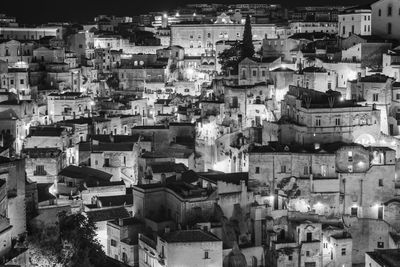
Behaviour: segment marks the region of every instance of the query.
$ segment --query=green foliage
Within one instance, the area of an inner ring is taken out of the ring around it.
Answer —
[[[240,56],[241,46],[240,42],[236,42],[235,44],[221,52],[218,57],[219,59],[219,64],[221,64],[221,68],[223,73],[227,75],[227,74],[231,73],[232,74],[237,74],[238,72],[238,65],[240,61]]]
[[[242,59],[247,58],[245,57],[251,58],[254,56],[255,52],[252,36],[252,31],[250,17],[251,16],[247,15],[245,24],[244,29],[243,39],[241,51],[241,57]]]
[[[63,253],[71,257],[66,257],[62,260],[64,266],[105,266],[105,255],[100,244],[96,238],[96,227],[94,223],[83,215],[79,213],[63,218],[60,223],[60,239],[67,243],[66,253]]]
[[[108,78],[106,82],[109,88],[116,89],[120,88],[119,87],[119,80],[117,76],[118,75],[113,74],[112,76]]]
[[[95,225],[92,221],[81,214],[75,214],[67,216],[61,213],[60,218],[58,237],[55,231],[55,227],[33,232],[28,239],[30,254],[34,256],[31,260],[31,266],[55,266],[78,267],[106,267],[106,256],[96,238]]]

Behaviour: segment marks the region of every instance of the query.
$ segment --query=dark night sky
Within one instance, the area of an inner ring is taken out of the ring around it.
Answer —
[[[258,0],[215,0],[211,1],[205,0],[135,0],[62,0],[1,0],[0,13],[5,13],[17,17],[18,21],[25,23],[43,23],[49,21],[74,21],[91,20],[96,14],[107,14],[124,15],[129,16],[147,12],[148,11],[161,11],[171,9],[189,3],[212,3],[210,2],[225,3],[280,3],[286,6],[303,5],[341,5],[364,4],[373,2],[373,0],[305,0],[301,1],[287,0],[266,0],[262,1]]]

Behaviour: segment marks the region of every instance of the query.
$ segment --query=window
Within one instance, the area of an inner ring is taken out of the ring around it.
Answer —
[[[204,251],[204,259],[209,259],[209,255],[208,251]]]
[[[291,255],[289,255],[288,258],[289,261],[292,261],[293,260],[293,256]]]
[[[207,38],[211,38],[211,33],[207,33]]]
[[[358,216],[358,207],[352,207],[351,210],[351,216]]]
[[[262,77],[265,77],[266,75],[266,74],[265,70],[262,70]]]
[[[321,165],[321,175],[324,177],[328,176],[327,175],[327,165]]]
[[[396,100],[400,100],[400,94],[396,94]]]
[[[346,31],[346,27],[344,25],[342,28],[342,34],[345,35]]]
[[[340,126],[341,125],[340,118],[335,118],[335,124],[336,126]]]
[[[123,252],[122,256],[122,260],[125,264],[126,263],[128,262],[128,258],[126,253],[124,252]]]
[[[304,175],[309,175],[309,167],[308,166],[304,166]]]
[[[306,256],[309,257],[310,255],[310,251],[306,251]]]
[[[317,118],[315,122],[315,126],[321,126],[321,119],[319,118]]]
[[[346,255],[346,248],[342,248],[341,251],[341,255],[344,256]]]
[[[23,85],[24,83],[24,79],[20,79],[20,84]]]
[[[384,242],[377,242],[377,247],[380,248],[384,248]]]
[[[37,165],[36,168],[35,172],[34,170],[34,175],[42,176],[47,174],[45,170],[44,169],[44,165]]]
[[[260,167],[256,167],[255,169],[255,173],[258,174],[260,173]]]
[[[378,12],[378,16],[381,16],[381,9],[379,9]]]
[[[383,187],[383,179],[379,179],[378,182],[379,187]]]
[[[281,165],[281,173],[286,173],[286,166],[285,165]]]
[[[354,35],[354,25],[352,25],[352,29],[351,31]]]
[[[116,240],[112,239],[111,240],[110,244],[111,242],[111,246],[116,247],[117,245],[117,244]]]
[[[392,25],[393,24],[389,23],[387,25],[387,34],[392,34]]]
[[[387,16],[392,16],[392,7],[390,4],[387,9]]]
[[[373,101],[376,102],[377,102],[379,98],[379,94],[375,93],[374,95],[373,93]]]
[[[257,76],[257,71],[255,70],[252,71],[252,76],[255,77]]]
[[[348,161],[351,162],[353,161],[353,155],[352,151],[348,151]]]
[[[104,160],[104,167],[109,167],[110,165],[110,160],[111,159],[107,158],[105,159]]]
[[[307,242],[311,242],[312,240],[312,233],[310,232],[308,232],[306,236],[306,238]]]

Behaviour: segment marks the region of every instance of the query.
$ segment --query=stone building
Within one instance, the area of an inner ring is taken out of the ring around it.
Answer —
[[[0,159],[0,181],[4,185],[5,183],[7,192],[2,197],[0,210],[2,217],[8,218],[11,226],[12,224],[11,233],[11,238],[14,240],[18,239],[26,233],[27,229],[26,219],[25,186],[25,161],[22,159],[16,160],[12,160],[2,157]],[[5,244],[7,246],[7,240]]]
[[[4,41],[0,43],[0,60],[2,60],[8,63],[9,64],[13,64],[17,62],[22,61],[27,63],[31,63],[32,61],[33,51],[36,45],[32,42],[26,41],[8,40],[10,41]]]
[[[212,24],[175,24],[171,25],[171,45],[178,45],[184,48],[187,55],[199,55],[204,54],[208,50],[215,50],[216,44],[219,41],[228,41],[242,40],[244,28],[244,24],[235,24],[226,19],[220,18],[222,19]],[[266,36],[275,36],[276,25],[270,24],[253,24],[252,27],[253,40],[261,40]]]
[[[167,232],[157,237],[157,239],[153,240],[143,235],[139,235],[139,266],[155,266],[154,263],[160,260],[162,266],[185,266],[187,265],[200,267],[205,265],[212,267],[222,266],[222,241],[212,234],[201,230],[177,230],[179,231]],[[155,255],[151,255],[152,250],[156,252]]]
[[[252,85],[264,82],[268,82],[269,78],[269,73],[270,69],[273,69],[279,67],[281,63],[281,59],[278,57],[271,57],[273,58],[268,58],[254,59],[246,58],[242,60],[239,64],[238,68],[239,72],[239,76],[238,85]]]
[[[49,94],[47,98],[48,112],[50,121],[54,123],[62,120],[75,119],[81,117],[89,116],[92,112],[92,101],[90,97],[86,96],[81,93],[77,92],[66,92],[61,94],[55,93]]]
[[[328,91],[327,93],[323,93],[313,90],[294,86],[290,86],[289,91],[281,105],[282,110],[280,124],[281,130],[280,141],[284,143],[296,142],[302,144],[325,143],[330,143],[338,141],[349,142],[356,142],[365,145],[373,144],[380,138],[380,111],[373,106],[362,106],[357,104],[350,100],[344,100],[339,92]]]
[[[120,261],[130,266],[137,266],[139,262],[139,233],[144,232],[144,224],[139,220],[133,217],[129,218],[123,218],[116,220],[107,222],[107,244],[106,253],[108,256]]]
[[[362,35],[361,36],[371,35],[371,9],[367,7],[357,7],[353,8],[350,8],[346,10],[341,14],[338,15],[338,35],[344,39],[352,34]]]
[[[394,0],[380,0],[371,4],[372,16],[371,18],[372,22],[372,35],[376,35],[388,39],[400,39],[399,27],[400,23],[400,18],[398,15],[398,2]]]
[[[276,108],[274,105],[275,93],[273,85],[269,82],[267,83],[261,83],[250,85],[226,86],[225,89],[225,121],[233,123],[233,127],[236,127],[240,129],[251,126],[257,126],[261,125],[263,120],[267,120],[271,121],[275,119],[273,113]]]
[[[109,173],[113,174],[113,181],[124,181],[128,185],[132,185],[137,183],[138,179],[138,167],[139,143],[130,142],[126,143],[102,143],[94,144],[89,147],[90,155],[90,167]]]
[[[397,120],[395,124],[394,124],[393,120],[390,120],[389,116],[396,118],[397,111],[394,112],[394,114],[390,112],[392,101],[392,87],[393,79],[381,74],[376,74],[368,76],[361,77],[356,80],[349,82],[347,90],[347,96],[351,96],[351,100],[352,99],[366,106],[373,106],[380,111],[380,119],[381,131],[385,134],[389,134],[393,135],[395,132],[395,128],[397,128]]]
[[[27,178],[34,182],[39,183],[54,183],[57,179],[58,174],[66,165],[66,159],[65,155],[61,149],[57,148],[27,148],[22,151],[22,153],[25,157],[26,171]]]
[[[313,89],[321,92],[325,92],[329,90],[335,90],[337,86],[337,75],[335,72],[326,70],[327,69],[316,67],[307,67],[293,74],[293,84],[302,87]]]

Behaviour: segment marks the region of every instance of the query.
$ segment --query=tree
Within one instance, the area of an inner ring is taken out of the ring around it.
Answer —
[[[252,38],[252,31],[250,17],[251,16],[247,15],[245,24],[244,29],[243,39],[241,51],[241,59],[243,59],[247,57],[249,58],[253,57],[253,56],[255,52],[254,46]]]
[[[224,74],[230,74],[228,73],[237,74],[238,72],[238,66],[240,58],[241,45],[240,42],[237,42],[229,48],[226,49],[221,52],[218,57],[219,58],[219,62],[221,65],[221,69]]]
[[[70,215],[61,214],[59,217],[58,236],[53,228],[44,229],[37,231],[30,235],[28,240],[29,244],[28,247],[31,255],[35,256],[30,259],[31,266],[55,266],[78,267],[107,267],[106,256],[100,244],[96,238],[96,227],[92,220],[79,213]]]
[[[66,246],[64,246],[64,251],[62,259],[63,266],[77,266],[75,267],[84,266],[106,266],[105,258],[106,259],[105,254],[100,244],[96,238],[96,227],[93,221],[83,215],[78,213],[63,218],[60,223],[60,237]]]

